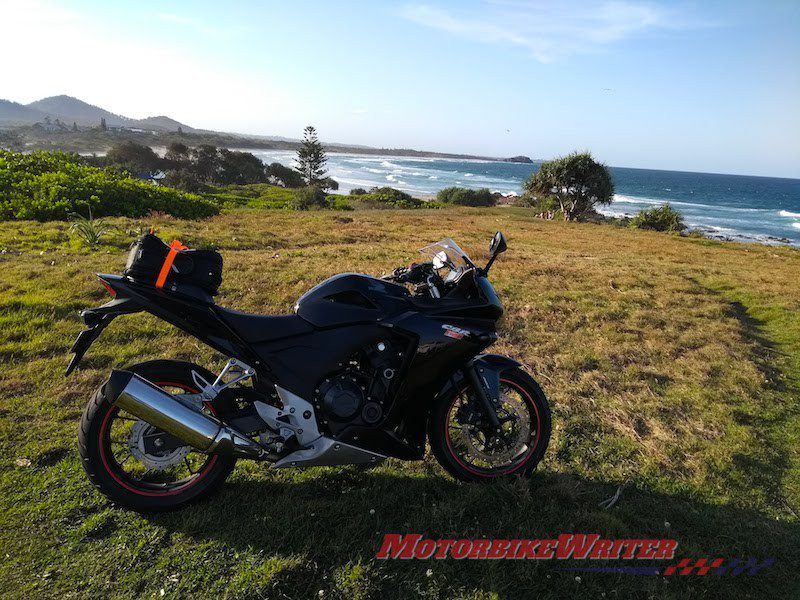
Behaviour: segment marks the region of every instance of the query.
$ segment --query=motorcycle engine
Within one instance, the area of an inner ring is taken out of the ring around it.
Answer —
[[[358,381],[351,373],[345,372],[323,382],[319,387],[319,393],[325,413],[330,419],[338,421],[348,421],[358,414],[365,402],[365,393]]]
[[[402,364],[403,353],[400,345],[384,338],[362,349],[351,358],[344,369],[328,377],[318,384],[315,395],[315,406],[321,414],[322,422],[330,430],[336,430],[350,424],[365,425],[376,425],[388,411],[388,404],[393,381]]]

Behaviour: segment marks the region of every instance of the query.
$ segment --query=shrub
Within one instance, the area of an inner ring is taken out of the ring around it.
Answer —
[[[685,229],[682,214],[678,211],[674,209],[667,203],[663,205],[641,211],[631,219],[630,226],[635,228],[642,229],[666,232],[679,232]]]
[[[354,196],[358,196],[367,194],[366,190],[362,188],[354,188],[350,190],[349,194]]]
[[[28,154],[0,151],[0,220],[20,219],[53,220],[66,220],[71,213],[87,214],[90,209],[94,216],[119,216],[142,217],[152,211],[165,213],[180,218],[202,218],[217,214],[218,207],[193,194],[185,193],[172,188],[157,186],[131,177],[114,169],[102,169],[86,165],[78,155],[55,152],[35,152]]]
[[[364,199],[379,203],[384,203],[399,208],[417,208],[423,203],[405,192],[389,187],[375,187],[370,189],[369,193],[365,195]]]
[[[459,187],[450,187],[439,191],[437,195],[437,201],[447,204],[452,204],[466,206],[494,206],[496,203],[496,199],[488,188],[482,188],[477,190]]]
[[[97,248],[105,235],[111,228],[101,219],[94,219],[90,208],[88,211],[88,218],[78,214],[74,214],[72,223],[70,227],[70,231],[75,234],[91,249]]]
[[[298,210],[307,210],[311,208],[324,208],[327,204],[326,194],[320,188],[313,186],[307,186],[296,190],[290,204],[291,208]]]
[[[349,203],[345,197],[340,195],[328,195],[326,198],[326,207],[333,210],[349,211],[354,209]]]

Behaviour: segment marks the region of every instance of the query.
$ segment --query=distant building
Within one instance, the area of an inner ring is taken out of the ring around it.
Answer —
[[[160,170],[150,172],[142,172],[137,174],[136,177],[141,180],[146,181],[155,185],[160,185],[160,183],[166,176],[164,172]]]
[[[46,119],[45,122],[38,122],[33,126],[48,132],[53,132],[65,130],[67,128],[58,120],[52,122],[48,119]]]

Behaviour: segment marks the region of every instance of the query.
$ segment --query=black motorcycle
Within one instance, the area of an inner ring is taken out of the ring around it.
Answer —
[[[432,260],[398,269],[382,278],[350,273],[335,275],[308,291],[296,302],[293,315],[267,316],[236,311],[216,305],[212,297],[221,281],[222,259],[216,252],[188,250],[177,241],[168,247],[151,234],[135,243],[124,275],[97,275],[114,300],[80,314],[87,328],[76,338],[68,375],[101,332],[116,316],[146,311],[180,328],[230,358],[217,376],[201,366],[178,360],[156,360],[113,371],[85,408],[79,434],[79,450],[85,470],[96,487],[116,503],[141,511],[160,511],[180,507],[212,492],[224,482],[239,457],[270,462],[273,468],[355,464],[374,465],[389,457],[418,461],[425,456],[426,437],[438,462],[458,480],[481,481],[531,473],[544,455],[552,428],[548,403],[539,385],[513,359],[480,352],[497,340],[496,324],[504,309],[486,275],[497,256],[506,250],[506,241],[499,231],[491,241],[489,262],[481,269],[449,238],[422,249]]]

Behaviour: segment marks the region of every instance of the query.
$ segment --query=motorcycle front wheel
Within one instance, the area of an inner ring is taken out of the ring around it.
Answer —
[[[438,400],[429,419],[428,436],[433,453],[440,465],[455,478],[464,481],[488,481],[511,476],[529,476],[541,460],[548,445],[551,431],[551,417],[548,402],[542,390],[533,378],[521,369],[513,368],[502,372],[500,379],[500,396],[495,407],[500,425],[499,429],[491,426],[483,408],[470,384],[466,381]]]

